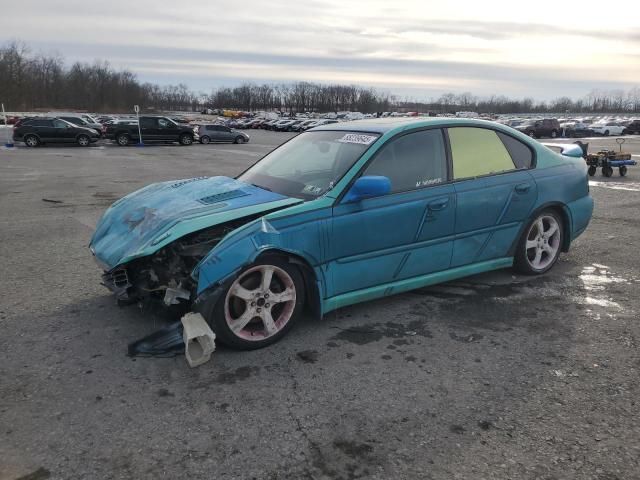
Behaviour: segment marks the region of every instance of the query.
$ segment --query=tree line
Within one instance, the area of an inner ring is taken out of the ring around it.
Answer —
[[[332,85],[310,82],[301,82],[268,84],[245,83],[235,87],[220,87],[208,93],[194,92],[184,84],[163,86],[147,82],[141,82],[133,72],[115,69],[106,61],[66,63],[60,55],[33,54],[23,42],[11,42],[0,48],[0,100],[8,111],[31,111],[59,109],[117,113],[131,112],[133,105],[138,104],[145,111],[201,111],[205,109],[236,109],[246,111],[274,110],[289,113],[355,111],[370,113],[386,111],[448,113],[460,111],[474,111],[480,113],[544,113],[548,112],[595,113],[640,113],[640,87],[623,90],[593,90],[583,98],[577,99],[562,97],[549,101],[536,101],[532,98],[514,99],[501,95],[478,97],[469,92],[459,93],[447,93],[426,101],[418,101],[393,95],[387,92],[355,85]]]

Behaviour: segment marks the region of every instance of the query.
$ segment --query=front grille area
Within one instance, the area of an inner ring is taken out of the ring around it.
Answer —
[[[103,285],[113,292],[120,296],[121,295],[126,295],[126,290],[131,286],[126,269],[124,268],[120,268],[111,272],[107,272],[102,275]]]

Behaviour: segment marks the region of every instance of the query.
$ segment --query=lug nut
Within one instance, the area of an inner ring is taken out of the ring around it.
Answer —
[[[256,302],[251,302],[251,306],[255,306],[256,304]]]
[[[264,298],[268,298],[269,296],[268,292],[267,294],[266,292],[264,295]]]
[[[258,314],[259,313],[261,312],[261,308],[257,308],[256,310]]]
[[[265,306],[267,308],[271,307],[270,306],[270,304],[266,303]]]

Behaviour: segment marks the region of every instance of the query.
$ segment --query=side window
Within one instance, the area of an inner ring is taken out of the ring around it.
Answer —
[[[142,117],[144,118],[140,118],[140,127],[143,128],[155,128],[156,126],[156,119],[154,118]]]
[[[163,118],[159,118],[157,121],[160,128],[166,128],[170,127],[170,123],[167,119]]]
[[[526,169],[531,168],[533,161],[533,153],[531,149],[522,142],[506,134],[497,131],[497,134],[503,143],[510,155],[517,169]]]
[[[54,127],[57,128],[66,128],[69,126],[68,123],[65,122],[61,120],[54,120],[53,123]]]
[[[383,146],[371,163],[366,168],[363,175],[377,175],[389,177],[391,183],[391,193],[407,191],[447,181],[447,167],[444,143],[441,129],[431,129],[405,135]]]
[[[495,131],[476,127],[457,127],[448,129],[451,146],[454,178],[458,179],[469,178],[513,170],[515,166],[507,149]]]

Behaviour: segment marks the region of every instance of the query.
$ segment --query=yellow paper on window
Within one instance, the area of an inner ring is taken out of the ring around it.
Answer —
[[[448,129],[453,161],[454,178],[459,179],[486,175],[515,169],[514,164],[502,141],[494,131],[482,128],[457,127]]]

